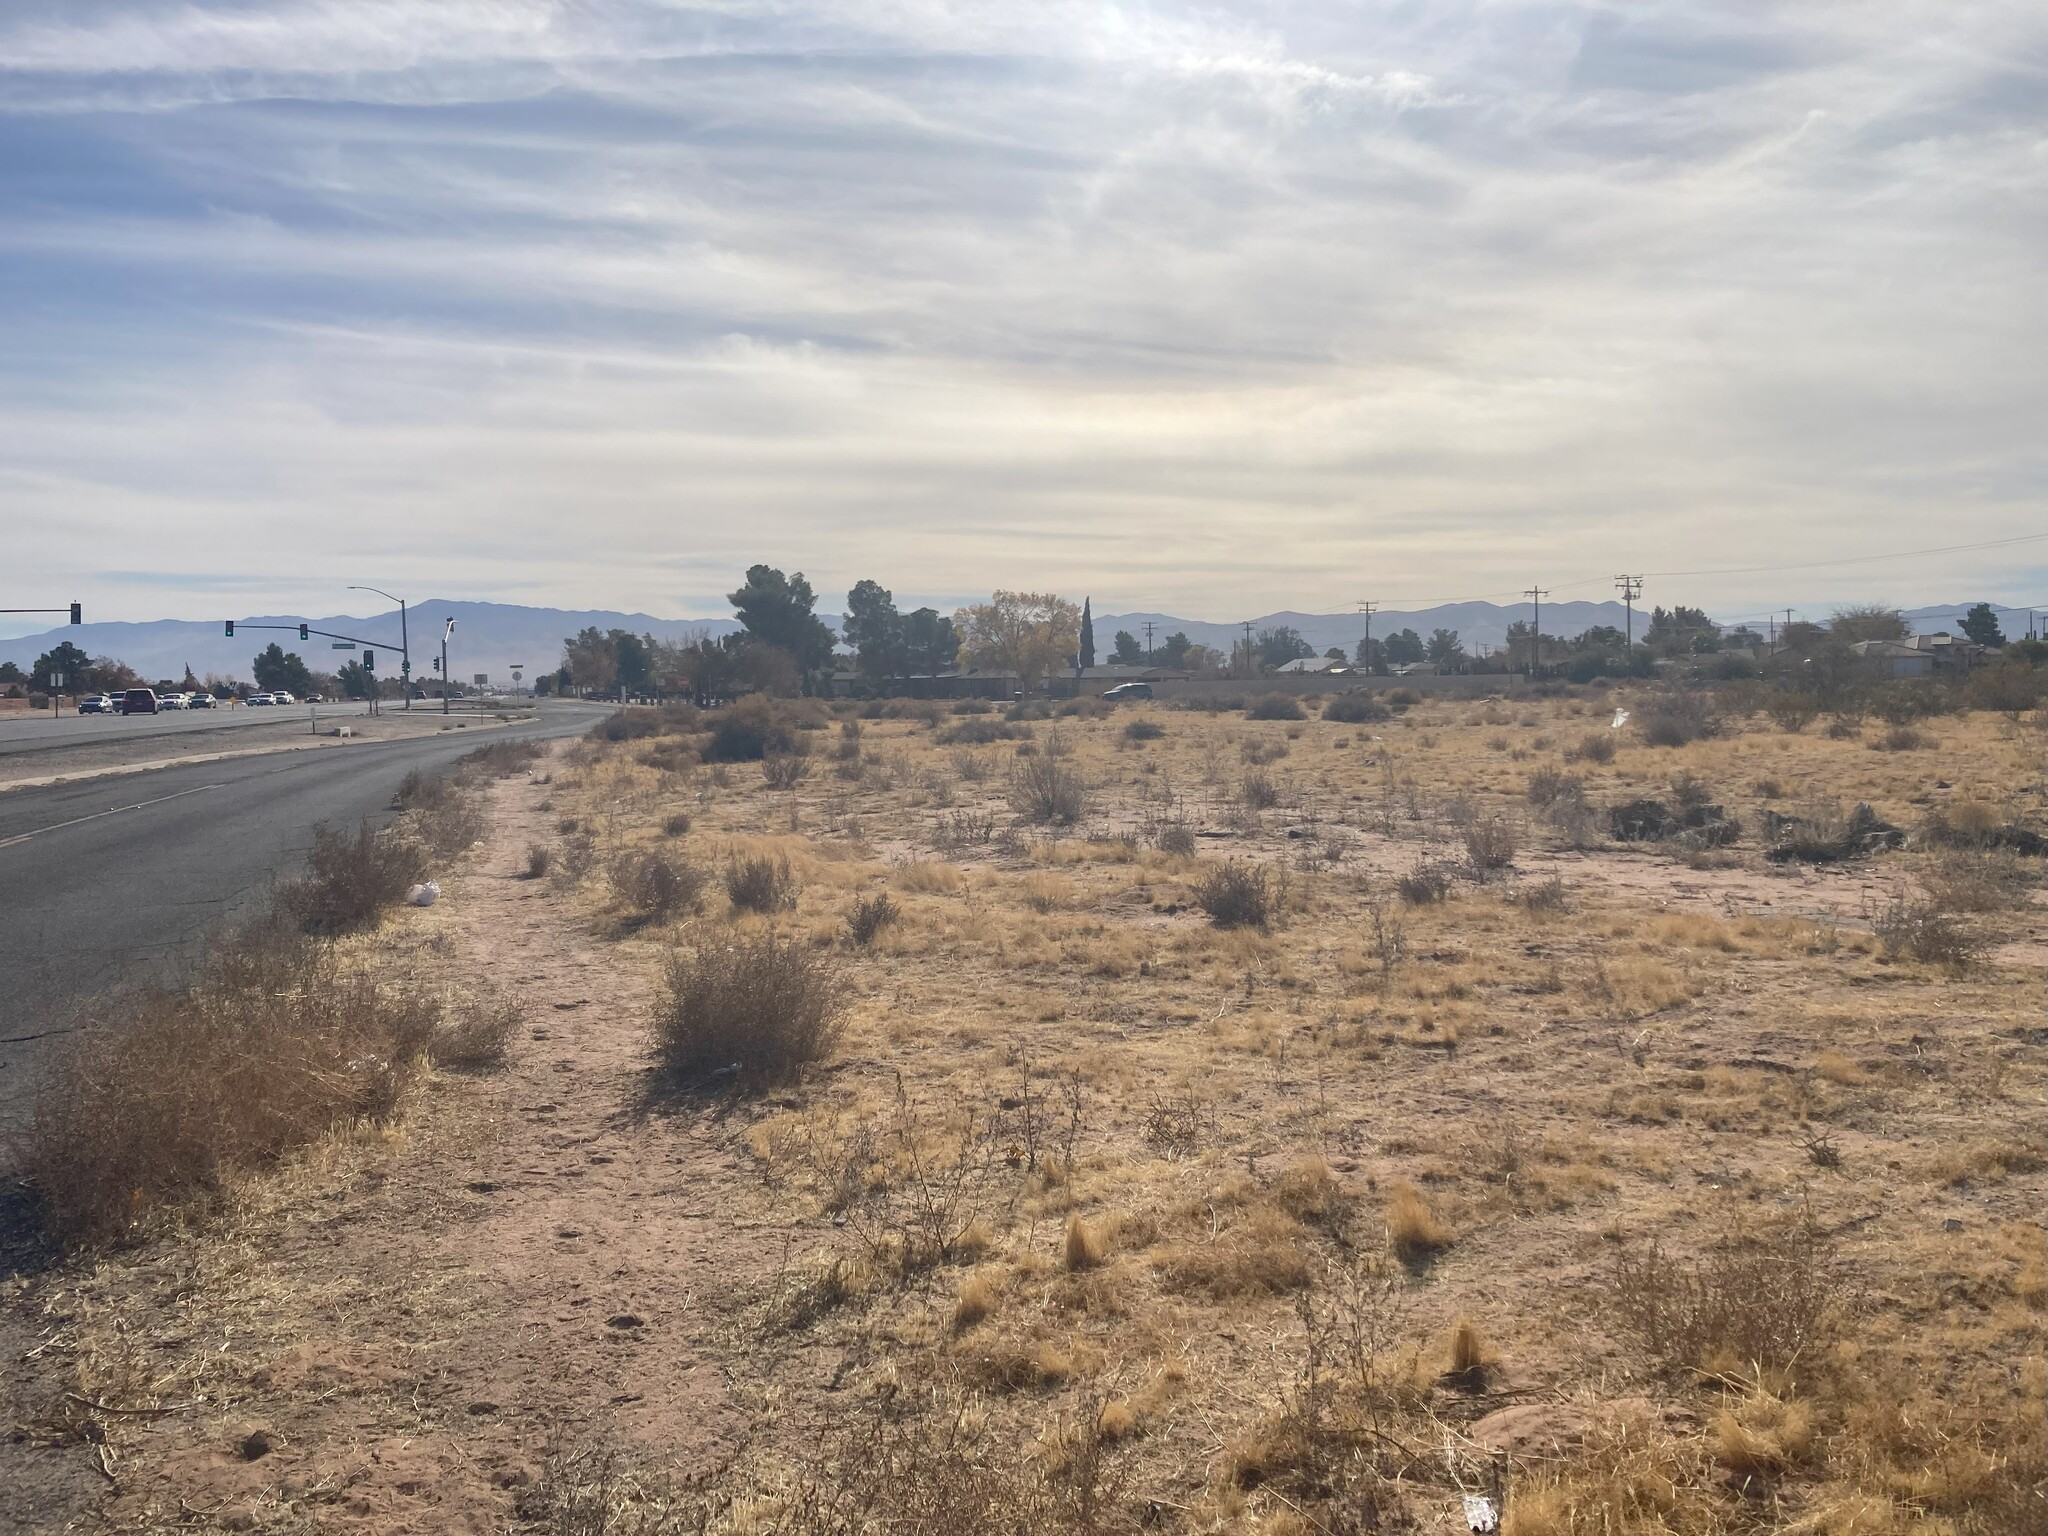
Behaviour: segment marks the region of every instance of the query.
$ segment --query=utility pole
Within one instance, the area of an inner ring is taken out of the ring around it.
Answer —
[[[1363,662],[1369,674],[1373,671],[1372,628],[1372,619],[1379,606],[1375,600],[1359,600],[1357,604],[1358,610],[1365,618],[1364,638],[1361,649]]]
[[[1615,584],[1622,594],[1625,602],[1627,648],[1632,654],[1632,606],[1634,601],[1641,596],[1644,578],[1640,575],[1620,575],[1615,578]]]
[[[1244,632],[1244,658],[1245,674],[1248,678],[1254,674],[1252,633],[1254,626],[1253,621],[1244,621],[1241,626]]]
[[[1527,675],[1532,681],[1540,662],[1540,617],[1541,599],[1548,594],[1547,589],[1533,588],[1525,590],[1525,594],[1532,600],[1533,610],[1530,663]]]
[[[1144,621],[1143,628],[1145,633],[1146,651],[1146,659],[1148,667],[1157,663],[1153,642],[1155,626],[1154,621]]]

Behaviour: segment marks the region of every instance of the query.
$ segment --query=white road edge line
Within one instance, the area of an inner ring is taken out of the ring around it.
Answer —
[[[67,821],[36,829],[0,840],[0,848],[10,847],[47,833],[68,828],[108,816],[141,809],[180,798],[226,787],[221,784],[209,784],[190,788],[164,796],[128,805],[111,808]]]

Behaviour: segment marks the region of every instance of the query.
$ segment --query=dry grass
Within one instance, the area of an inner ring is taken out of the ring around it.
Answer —
[[[1424,1259],[1449,1247],[1453,1239],[1450,1231],[1434,1212],[1426,1197],[1414,1184],[1403,1181],[1395,1186],[1387,1202],[1384,1217],[1389,1244],[1397,1255],[1408,1261]]]
[[[441,1007],[427,996],[381,985],[373,975],[341,963],[330,950],[272,926],[253,930],[215,950],[196,981],[183,990],[146,992],[114,1000],[84,1027],[43,1079],[28,1127],[15,1148],[17,1165],[45,1202],[51,1229],[67,1242],[94,1242],[120,1236],[158,1211],[202,1207],[228,1196],[238,1179],[269,1167],[341,1124],[394,1115],[420,1061],[437,1043]]]
[[[708,877],[696,866],[654,848],[621,854],[610,869],[610,882],[618,897],[638,918],[659,924],[698,909]]]
[[[1196,890],[1196,901],[1219,928],[1267,928],[1274,917],[1277,904],[1272,879],[1263,867],[1243,865],[1233,861],[1203,874]]]
[[[1849,1302],[1846,1284],[1828,1240],[1811,1226],[1797,1223],[1775,1231],[1729,1233],[1691,1261],[1674,1259],[1654,1242],[1638,1248],[1625,1245],[1614,1257],[1606,1288],[1618,1323],[1645,1351],[1666,1366],[1719,1374],[1759,1368],[1781,1371],[1802,1363],[1817,1364],[1816,1350]]]
[[[729,858],[724,876],[724,890],[735,910],[770,914],[794,908],[801,887],[788,858],[768,855],[743,855],[735,853]]]
[[[690,1360],[726,1369],[746,1455],[699,1485],[562,1472],[563,1506],[534,1494],[521,1518],[724,1531],[993,1528],[1030,1536],[1104,1523],[1232,1536],[1457,1526],[1460,1488],[1488,1487],[1491,1416],[1541,1425],[1506,1460],[1513,1530],[1731,1536],[1766,1528],[1983,1536],[2029,1527],[2041,1486],[2046,1264],[2037,1224],[2048,1146],[2027,1088],[2047,1066],[2029,957],[2039,943],[2037,742],[2002,716],[1943,716],[1941,753],[1867,751],[1868,720],[1841,736],[1781,729],[1758,694],[1720,693],[1716,734],[1657,748],[1607,720],[1653,694],[1632,685],[1544,697],[1408,699],[1388,720],[1270,722],[1142,705],[1099,715],[844,708],[813,773],[780,790],[752,771],[680,773],[641,754],[706,733],[592,745],[549,790],[570,816],[548,890],[591,934],[596,964],[688,974],[659,990],[663,1019],[682,1018],[669,1085],[778,1084],[763,1095],[603,1123],[633,1154],[676,1159],[694,1210],[733,1224]],[[617,855],[662,846],[664,818],[685,814],[714,855],[787,861],[791,888],[768,914],[721,902],[674,936],[620,923],[609,882],[569,877],[571,840]],[[784,1036],[767,982],[737,962],[707,978],[698,958],[763,943],[827,973],[822,1047],[745,1067],[749,1039]],[[1885,952],[1867,889],[1935,905],[1982,940],[1966,970]],[[1711,848],[1609,840],[1612,810],[1649,800],[1682,818],[1713,805],[1742,835]],[[1088,789],[1073,821],[1030,822],[1006,777],[1049,763]],[[1467,828],[1513,825],[1522,875],[1503,889],[1474,883]],[[1201,898],[1225,869],[1267,889],[1264,921],[1218,923]],[[883,1487],[871,1471],[910,1449],[930,1458]],[[979,746],[937,739],[969,721],[1007,727]],[[635,1226],[665,1243],[669,1210],[647,1201]],[[1278,793],[1258,810],[1242,794],[1252,774]],[[634,1368],[660,1388],[660,1352],[644,1349]],[[1920,828],[1902,852],[1886,824]]]
[[[665,1074],[677,1085],[694,1086],[723,1073],[748,1086],[790,1080],[829,1053],[839,1036],[846,1004],[842,981],[827,960],[789,940],[770,934],[755,939],[709,940],[672,952],[665,969],[653,1019],[655,1053]]]

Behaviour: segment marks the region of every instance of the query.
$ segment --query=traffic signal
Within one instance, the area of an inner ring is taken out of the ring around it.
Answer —
[[[225,636],[228,638],[233,638],[235,633],[235,621],[228,619],[225,623]]]
[[[309,639],[309,624],[303,622],[298,625],[299,637],[302,641]]]
[[[367,672],[374,672],[375,654],[374,650],[365,649],[362,654],[362,667]]]
[[[70,625],[82,625],[82,604],[73,601],[70,605]]]

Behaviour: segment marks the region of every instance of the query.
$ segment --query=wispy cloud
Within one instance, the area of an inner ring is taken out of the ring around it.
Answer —
[[[53,581],[90,588],[111,544],[175,573],[195,546],[256,577],[414,569],[438,589],[667,611],[715,608],[731,569],[759,557],[806,568],[827,591],[871,574],[910,594],[1023,582],[1089,590],[1113,603],[1212,612],[1335,605],[1365,590],[1486,591],[1585,568],[1691,568],[1708,545],[1794,562],[1856,543],[1921,546],[1931,522],[1992,536],[2032,526],[2042,503],[2044,155],[2048,16],[2026,3],[1858,8],[1449,4],[1381,7],[659,3],[426,0],[47,4],[0,17],[0,486],[28,558]],[[1991,561],[1858,577],[1871,592],[1947,576],[2020,597]],[[1768,600],[1779,589],[1748,579],[1687,598]]]

